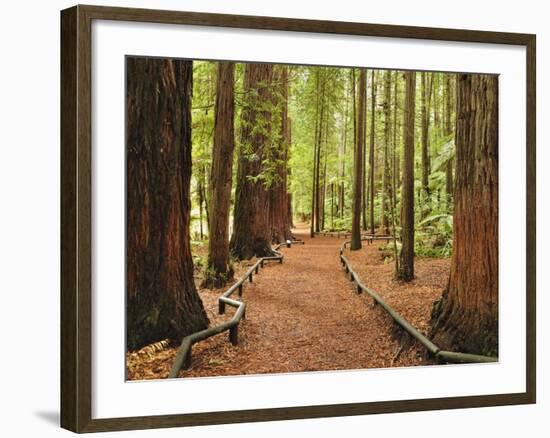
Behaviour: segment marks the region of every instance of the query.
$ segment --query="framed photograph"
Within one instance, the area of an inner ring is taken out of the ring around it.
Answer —
[[[90,6],[77,6],[61,11],[61,424],[76,433],[536,403],[535,241],[536,228],[535,127],[535,35],[496,32]]]

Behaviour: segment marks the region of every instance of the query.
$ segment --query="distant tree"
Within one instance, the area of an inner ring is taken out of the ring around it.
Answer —
[[[352,239],[350,249],[355,250],[361,249],[360,216],[361,218],[361,199],[363,171],[363,145],[365,141],[365,129],[366,104],[365,100],[366,94],[366,72],[364,68],[360,68],[358,110],[357,130],[354,162],[355,166],[354,179],[353,207],[352,214]]]
[[[374,211],[375,179],[375,129],[376,107],[376,78],[375,71],[372,69],[371,78],[371,120],[370,131],[369,168],[369,190],[370,208],[369,212],[370,220],[370,232],[373,236],[376,232],[375,228]]]
[[[172,59],[144,58],[128,57],[127,62],[127,148],[126,153],[127,165],[127,345],[130,350],[167,338],[178,339],[207,327],[208,320],[194,283],[189,231],[190,217],[191,133],[192,62]]]
[[[405,104],[403,128],[404,147],[403,151],[402,190],[402,217],[401,221],[402,227],[402,247],[400,257],[399,270],[397,273],[397,279],[404,281],[411,281],[414,277],[414,147],[415,113],[416,73],[408,70],[405,74]]]
[[[434,306],[432,334],[436,343],[442,347],[472,353],[492,355],[498,355],[498,118],[498,77],[494,75],[462,74],[458,76],[457,97],[456,164],[456,178],[454,194],[453,250],[449,283],[440,301]]]
[[[429,146],[430,109],[433,84],[433,74],[422,72],[421,76],[422,80],[421,93],[421,158],[422,168],[421,181],[423,196],[426,201],[429,197],[430,193],[429,182],[430,167]],[[423,202],[422,215],[425,216],[429,211],[429,203]]]
[[[391,115],[391,86],[392,72],[388,69],[384,74],[384,139],[383,162],[382,188],[381,205],[381,224],[383,234],[389,234],[388,219],[388,201],[391,195],[389,153],[391,137],[391,128],[392,124]]]

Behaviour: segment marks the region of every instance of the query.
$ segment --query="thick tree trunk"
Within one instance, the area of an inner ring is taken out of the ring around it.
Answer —
[[[233,277],[233,271],[229,264],[229,214],[231,195],[233,155],[235,143],[234,132],[234,63],[228,62],[219,62],[218,67],[215,112],[214,141],[210,179],[210,186],[212,190],[210,203],[211,215],[209,234],[208,268],[203,283],[203,287],[211,287],[216,288],[224,286],[228,280]]]
[[[352,232],[350,250],[361,250],[361,231],[360,227],[361,207],[361,197],[363,173],[363,145],[365,141],[365,110],[366,104],[365,100],[366,94],[366,70],[360,68],[359,85],[358,116],[357,125],[358,129],[356,138],[357,142],[355,149],[355,158],[354,163],[355,167],[354,178],[354,187],[352,217]]]
[[[498,355],[498,77],[493,75],[463,74],[458,76],[456,150],[456,180],[455,184],[453,252],[448,286],[441,299],[434,307],[432,336],[437,344],[445,348],[471,353],[490,355]]]
[[[190,207],[192,62],[170,59],[139,58],[129,57],[127,61],[127,281],[127,347],[132,350],[166,338],[178,339],[207,327],[208,320],[193,280],[193,263],[189,241]]]
[[[288,216],[287,183],[287,178],[288,158],[290,142],[290,131],[288,115],[288,67],[284,66],[280,68],[277,79],[280,84],[280,93],[276,103],[277,110],[280,117],[280,128],[279,146],[273,153],[273,158],[277,166],[274,180],[270,192],[270,212],[271,232],[272,242],[276,243],[280,243],[292,238],[290,222]]]
[[[405,102],[403,139],[404,137],[402,198],[401,204],[402,208],[402,247],[400,257],[399,270],[397,274],[398,279],[404,281],[411,281],[414,277],[414,142],[415,120],[415,107],[416,81],[415,72],[407,71],[405,74]]]
[[[273,64],[246,64],[245,70],[244,85],[245,100],[241,115],[242,122],[240,137],[240,141],[233,233],[230,243],[230,251],[235,258],[241,260],[272,255],[269,221],[269,193],[266,188],[262,177],[265,171],[263,162],[269,152],[271,131],[271,115],[266,105],[272,98]]]

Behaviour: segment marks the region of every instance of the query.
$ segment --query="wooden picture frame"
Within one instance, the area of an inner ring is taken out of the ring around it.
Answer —
[[[535,35],[525,34],[309,20],[281,18],[89,6],[80,5],[61,11],[61,426],[75,432],[89,432],[296,419],[336,416],[342,416],[536,403],[536,286],[535,282],[536,254],[536,39]],[[92,189],[91,122],[92,92],[91,88],[92,46],[91,24],[93,20],[106,20],[302,32],[482,43],[522,46],[526,48],[526,143],[527,147],[526,244],[526,392],[519,393],[325,405],[185,414],[92,419],[92,290],[91,286],[92,246]]]

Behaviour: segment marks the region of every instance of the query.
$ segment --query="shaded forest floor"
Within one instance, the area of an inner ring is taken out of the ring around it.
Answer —
[[[239,344],[233,347],[228,341],[228,331],[194,345],[192,367],[179,375],[190,377],[394,367],[412,366],[429,364],[422,349],[396,330],[390,317],[372,303],[369,297],[355,294],[340,265],[338,254],[342,239],[318,236],[310,240],[306,229],[297,229],[296,237],[306,240],[305,244],[282,249],[285,257],[283,264],[270,263],[255,276],[253,283],[246,283],[243,298],[247,303],[246,319],[239,325]],[[353,266],[365,284],[375,290],[392,306],[422,332],[426,333],[433,301],[439,297],[447,281],[450,259],[417,259],[415,266],[417,278],[408,285],[393,281],[393,263],[385,263],[380,247],[380,242],[348,254]],[[128,379],[151,379],[167,377],[177,350],[177,346],[154,351],[127,354]],[[217,315],[218,298],[227,288],[219,290],[199,290],[212,325],[231,318],[231,309],[224,315]],[[246,261],[236,267],[237,277],[255,261]]]

